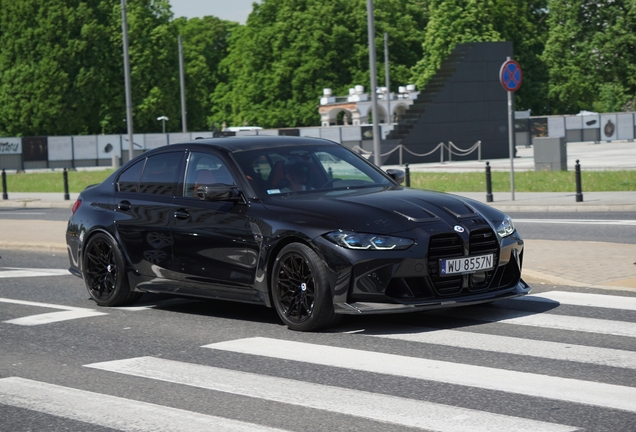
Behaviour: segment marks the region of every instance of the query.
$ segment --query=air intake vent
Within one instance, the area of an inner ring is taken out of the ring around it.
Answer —
[[[462,279],[462,275],[448,276],[443,277],[439,276],[439,259],[463,256],[463,243],[460,237],[455,234],[445,234],[431,237],[429,242],[428,263],[431,280],[435,289],[440,296],[444,296],[456,294],[461,291]]]
[[[454,234],[445,234],[431,237],[429,244],[429,261],[444,258],[459,256],[463,256],[463,243],[458,235]]]
[[[491,253],[494,255],[494,262],[499,263],[499,245],[497,235],[489,228],[485,228],[472,231],[470,235],[469,255],[481,255]],[[491,270],[489,271],[477,273],[469,277],[469,289],[472,291],[480,291],[489,287],[493,278],[495,270]]]
[[[470,237],[470,255],[478,255],[488,253],[493,253],[497,255],[499,250],[498,240],[495,234],[491,229],[487,228],[488,229],[481,229],[471,232]]]

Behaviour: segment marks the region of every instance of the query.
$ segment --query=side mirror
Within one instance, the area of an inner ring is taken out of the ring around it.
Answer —
[[[399,184],[403,184],[405,180],[405,174],[403,170],[395,169],[390,169],[386,170],[386,172],[391,178]]]
[[[219,183],[206,186],[199,186],[197,190],[197,195],[201,200],[212,201],[237,201],[241,199],[241,195],[237,186]]]

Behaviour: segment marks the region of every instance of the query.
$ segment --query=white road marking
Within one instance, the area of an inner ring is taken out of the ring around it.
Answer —
[[[439,312],[440,315],[489,322],[497,322],[508,324],[573,331],[632,337],[636,337],[636,323],[570,316],[542,313],[499,309],[495,307],[472,307],[466,307],[449,309]]]
[[[512,220],[516,223],[528,223],[549,224],[553,224],[596,225],[631,226],[636,226],[636,220],[604,220],[582,219],[521,219],[515,218]]]
[[[0,278],[34,277],[53,276],[59,276],[72,275],[68,270],[56,269],[27,268],[22,268],[0,267]]]
[[[631,297],[595,294],[558,291],[552,291],[548,292],[544,292],[516,298],[513,301],[555,301],[561,304],[580,306],[586,306],[636,311],[636,297]]]
[[[128,311],[143,311],[152,309],[156,307],[156,305],[149,305],[147,306],[125,306],[112,308],[112,309]]]
[[[378,328],[377,332],[366,330],[363,335],[383,338],[479,350],[501,353],[521,355],[547,359],[567,361],[630,369],[636,369],[636,352],[613,349],[599,348],[577,345],[478,333],[430,328],[392,327],[383,326]]]
[[[636,388],[616,385],[484,367],[367,351],[256,337],[217,343],[204,346],[208,348],[323,365],[445,383],[480,388],[595,406],[632,412],[636,412]]]
[[[42,212],[16,212],[12,211],[10,212],[0,212],[0,215],[5,216],[23,215],[44,215],[48,213]]]
[[[107,313],[91,309],[60,305],[3,298],[0,298],[0,303],[5,303],[39,307],[62,310],[64,312],[53,312],[28,316],[5,321],[4,323],[29,326],[54,323],[55,322],[96,316],[107,315]]]
[[[537,421],[420,401],[404,398],[299,381],[262,375],[150,357],[141,357],[86,365],[92,368],[223,392],[360,417],[382,422],[445,432],[470,430],[474,432],[517,431],[571,431],[577,428]],[[363,355],[363,351],[357,351],[357,355]]]
[[[186,429],[193,432],[222,431],[280,431],[280,429],[274,429],[251,423],[244,422],[133,400],[14,377],[0,379],[0,403],[52,415],[123,431],[147,432],[180,432]]]

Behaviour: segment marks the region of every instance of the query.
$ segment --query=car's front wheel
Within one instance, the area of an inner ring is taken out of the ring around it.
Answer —
[[[282,321],[292,330],[305,331],[313,331],[335,324],[339,317],[334,313],[331,292],[327,284],[327,270],[317,254],[309,247],[300,243],[293,243],[286,246],[281,250],[274,263],[272,279],[272,295],[274,305]]]
[[[84,251],[83,264],[83,277],[90,296],[101,306],[118,306],[133,303],[139,299],[142,293],[132,292],[125,271],[125,264],[122,252],[114,240],[109,236],[103,233],[97,233],[89,239]]]

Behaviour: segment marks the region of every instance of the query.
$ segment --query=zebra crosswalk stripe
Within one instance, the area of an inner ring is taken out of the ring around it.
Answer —
[[[30,326],[45,324],[75,319],[106,315],[108,313],[98,311],[93,309],[68,306],[46,303],[34,302],[14,299],[0,298],[0,303],[18,304],[20,305],[40,307],[54,309],[61,309],[63,312],[51,312],[17,318],[11,320],[3,321],[6,323],[19,325]]]
[[[71,274],[68,270],[56,269],[47,269],[25,268],[14,268],[4,267],[0,269],[0,278],[7,278],[30,277],[59,276],[67,276]]]
[[[182,432],[186,424],[188,432],[231,431],[241,432],[256,431],[280,431],[280,430],[259,425],[149,403],[86,391],[16,377],[0,378],[0,404],[13,406],[123,431],[146,432]]]
[[[553,301],[566,305],[595,307],[636,311],[636,297],[615,296],[602,294],[583,293],[559,291],[549,291],[516,298],[513,301]]]
[[[342,388],[250,373],[150,357],[141,357],[84,365],[92,368],[234,394],[355,416],[382,422],[443,432],[456,432],[469,430],[473,432],[544,431],[574,431],[574,427],[449,406],[399,397]]]
[[[375,329],[365,329],[361,334],[369,336],[420,343],[424,343],[502,353],[521,355],[549,359],[567,361],[630,369],[636,369],[636,352],[614,349],[590,347],[578,345],[487,334],[471,332],[420,327],[415,329],[410,327],[399,326],[393,327],[382,326]]]
[[[452,310],[446,310],[439,312],[440,315],[465,319],[489,322],[498,322],[517,325],[564,330],[630,337],[636,337],[636,323],[571,316],[503,309],[495,307],[471,307],[469,308],[456,308]]]
[[[204,345],[207,348],[256,355],[350,369],[480,388],[590,405],[632,412],[636,412],[636,388],[623,386],[507,370],[374,352],[258,337]]]

